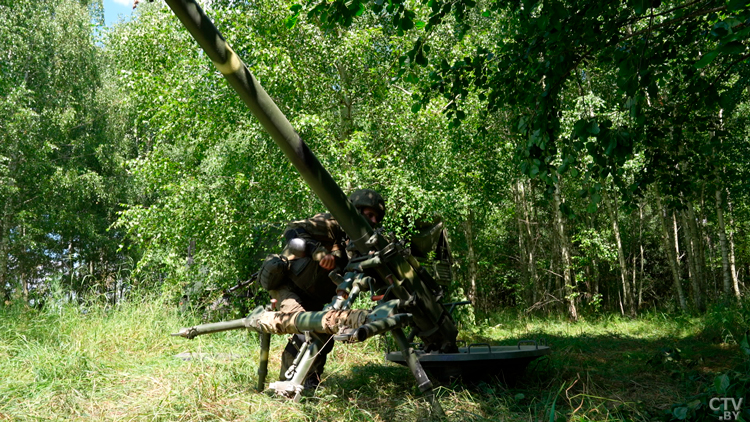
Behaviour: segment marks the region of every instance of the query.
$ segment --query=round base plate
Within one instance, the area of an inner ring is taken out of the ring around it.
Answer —
[[[415,352],[423,368],[429,373],[440,380],[444,380],[460,376],[464,379],[473,380],[490,376],[499,376],[507,379],[514,378],[522,374],[528,364],[539,357],[550,354],[552,350],[547,346],[524,345],[518,346],[491,346],[483,344],[466,347],[461,347],[457,353],[427,353],[417,350]],[[386,360],[403,365],[407,365],[401,351],[396,351],[385,354]]]

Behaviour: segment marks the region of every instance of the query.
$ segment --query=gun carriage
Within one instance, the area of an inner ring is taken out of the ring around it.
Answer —
[[[261,343],[258,389],[264,390],[271,334],[304,334],[306,339],[293,365],[286,374],[286,380],[271,383],[270,387],[280,394],[299,400],[303,381],[317,353],[323,346],[316,333],[332,334],[338,342],[360,342],[377,335],[391,333],[400,350],[386,354],[388,360],[408,366],[422,391],[437,413],[443,413],[425,368],[440,376],[497,373],[504,367],[519,367],[538,357],[550,353],[547,346],[532,345],[507,347],[483,345],[457,346],[458,329],[451,315],[452,308],[461,303],[443,304],[443,285],[450,280],[450,268],[439,258],[431,272],[420,264],[418,257],[440,249],[442,225],[439,221],[426,225],[412,241],[413,251],[404,247],[403,243],[388,238],[371,226],[349,201],[344,193],[291,126],[289,122],[194,0],[165,0],[168,5],[300,173],[302,177],[348,235],[350,242],[359,254],[341,271],[334,270],[330,275],[341,293],[322,311],[289,313],[276,312],[268,307],[257,307],[247,318],[200,325],[183,329],[174,335],[190,338],[204,334],[235,329],[249,329],[260,333]],[[370,310],[351,309],[351,305],[359,294],[369,292],[376,305]],[[411,343],[417,337],[422,347],[414,348]],[[441,253],[447,250],[446,242]]]

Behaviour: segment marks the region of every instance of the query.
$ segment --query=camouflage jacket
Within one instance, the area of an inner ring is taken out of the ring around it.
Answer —
[[[289,261],[288,279],[293,282],[293,289],[299,294],[320,303],[328,303],[335,294],[337,285],[328,277],[329,271],[319,266],[319,261],[324,255],[337,249],[333,254],[336,258],[336,265],[341,269],[347,264],[348,260],[345,250],[348,241],[348,237],[337,221],[328,213],[321,213],[310,218],[289,223],[285,231],[286,242],[294,238],[300,238],[306,241],[308,245],[305,258],[299,258]]]
[[[299,237],[308,240],[314,240],[318,242],[329,251],[333,250],[335,244],[343,252],[348,241],[348,237],[335,218],[329,213],[320,213],[308,219],[295,221],[289,223],[285,231],[285,235],[288,240],[294,237]]]

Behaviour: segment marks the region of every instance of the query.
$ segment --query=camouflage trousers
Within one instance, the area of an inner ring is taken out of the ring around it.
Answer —
[[[287,286],[283,285],[278,289],[269,291],[272,298],[277,300],[277,310],[286,313],[306,311],[320,311],[324,305],[313,303],[307,300]],[[329,341],[331,335],[316,333],[315,335],[325,345],[318,354],[309,371],[305,384],[311,383],[317,385],[323,372],[327,357],[333,347],[333,341]],[[285,374],[292,364],[298,353],[299,349],[305,340],[304,334],[296,334],[291,336],[281,356],[281,365],[279,379],[283,381],[286,379]]]

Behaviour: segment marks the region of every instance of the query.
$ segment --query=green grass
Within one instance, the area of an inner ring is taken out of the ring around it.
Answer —
[[[174,308],[155,300],[108,309],[91,306],[86,314],[75,308],[39,311],[12,307],[0,308],[0,420],[25,420],[270,421],[404,421],[431,420],[429,405],[419,393],[408,369],[384,362],[382,343],[375,339],[363,344],[337,345],[330,356],[321,389],[298,404],[265,393],[255,393],[258,347],[257,336],[239,330],[188,340],[168,336],[182,327],[201,322],[196,317],[179,315]],[[469,342],[485,341],[513,345],[518,339],[546,337],[554,350],[550,358],[533,363],[521,379],[509,386],[492,379],[476,384],[454,383],[437,388],[448,421],[652,420],[713,382],[715,375],[743,364],[738,346],[721,343],[707,334],[704,319],[653,314],[636,320],[608,317],[571,324],[563,320],[503,317],[461,332],[460,338]],[[273,337],[268,381],[274,381],[285,337]],[[211,359],[179,360],[175,355],[186,352],[208,355]]]

